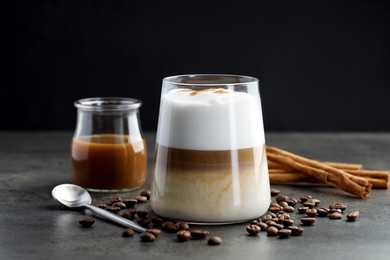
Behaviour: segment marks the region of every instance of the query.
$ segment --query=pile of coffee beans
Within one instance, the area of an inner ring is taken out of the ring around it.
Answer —
[[[166,233],[171,233],[176,235],[176,240],[179,242],[185,242],[191,240],[207,240],[207,244],[211,246],[215,245],[219,245],[222,243],[222,239],[217,236],[209,236],[209,231],[198,229],[190,230],[190,226],[188,222],[184,221],[176,221],[165,219],[161,217],[153,215],[153,217],[147,210],[135,209],[135,205],[147,202],[150,198],[150,190],[142,190],[139,195],[132,198],[124,198],[116,197],[110,198],[109,202],[99,202],[96,206],[121,216],[125,218],[136,222],[147,230],[138,235],[142,242],[151,242],[155,241],[162,231]],[[128,228],[122,232],[122,237],[133,237],[135,234],[134,229]],[[96,221],[92,218],[87,218],[79,222],[81,225],[86,227],[91,225]]]
[[[345,203],[336,202],[331,204],[327,207],[320,207],[321,201],[311,195],[301,195],[297,199],[282,195],[280,190],[271,188],[271,196],[276,198],[270,205],[268,211],[265,215],[257,219],[252,220],[246,227],[246,231],[249,236],[257,236],[260,232],[264,232],[271,237],[277,237],[284,239],[294,236],[299,236],[303,234],[304,230],[303,226],[311,226],[316,223],[317,217],[328,218],[332,220],[346,219],[349,223],[357,220],[359,216],[359,211],[353,211],[346,214],[347,206]],[[142,190],[140,194],[132,198],[127,198],[113,197],[107,202],[98,203],[97,206],[111,212],[130,220],[135,221],[148,230],[139,234],[140,241],[145,242],[151,242],[156,241],[161,232],[170,233],[175,234],[176,241],[182,243],[191,240],[206,240],[209,246],[218,245],[222,244],[222,239],[217,236],[209,236],[208,230],[196,229],[190,229],[189,223],[185,221],[175,221],[167,219],[154,215],[146,210],[140,209],[136,209],[135,206],[146,202],[150,199],[150,190]],[[78,222],[84,227],[91,227],[96,221],[92,218],[86,218]],[[122,232],[122,237],[133,237],[135,234],[134,229],[128,228]],[[299,216],[299,221],[296,221],[291,214],[296,218]]]
[[[257,236],[261,231],[265,231],[270,236],[277,236],[282,239],[300,235],[305,231],[301,226],[311,226],[315,224],[317,217],[327,217],[332,220],[343,219],[343,213],[347,210],[347,205],[344,203],[333,203],[327,207],[319,207],[320,203],[320,200],[312,197],[312,195],[303,195],[298,198],[300,200],[283,195],[280,195],[280,190],[272,188],[271,191],[271,196],[275,197],[275,202],[271,202],[268,212],[263,216],[252,221],[246,228],[247,233],[251,236]],[[351,222],[356,221],[359,215],[359,211],[354,211],[347,214],[346,217],[347,221]],[[295,213],[306,216],[300,216],[300,226],[296,225],[295,222],[289,213]],[[299,208],[295,208],[300,204]]]

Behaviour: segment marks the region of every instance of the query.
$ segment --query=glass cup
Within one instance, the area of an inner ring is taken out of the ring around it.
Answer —
[[[151,206],[156,214],[168,218],[202,224],[221,224],[247,221],[259,217],[265,213],[270,205],[270,191],[261,105],[257,78],[233,75],[207,75],[185,75],[168,77],[163,80],[158,127],[155,147],[153,175],[151,181]]]
[[[120,98],[100,97],[77,100],[74,105],[77,109],[77,123],[71,146],[72,182],[89,190],[95,192],[115,192],[128,191],[140,188],[144,185],[146,178],[147,157],[146,154],[146,143],[142,133],[139,118],[139,109],[142,104],[139,100],[127,98]]]

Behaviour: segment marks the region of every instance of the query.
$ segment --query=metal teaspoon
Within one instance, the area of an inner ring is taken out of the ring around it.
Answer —
[[[62,204],[70,208],[80,208],[84,207],[89,209],[95,213],[107,219],[126,227],[129,227],[133,229],[138,232],[143,232],[147,230],[136,223],[112,213],[105,210],[92,205],[90,205],[92,200],[90,194],[83,188],[79,186],[71,184],[61,184],[52,189],[52,197]]]

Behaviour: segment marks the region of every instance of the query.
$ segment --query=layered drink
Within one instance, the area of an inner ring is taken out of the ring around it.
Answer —
[[[152,186],[151,205],[156,214],[169,218],[200,223],[228,223],[244,221],[259,217],[267,211],[270,203],[270,193],[261,107],[259,96],[233,90],[228,88],[206,87],[196,89],[192,88],[181,87],[171,89],[162,94],[154,160],[154,170],[152,180]]]

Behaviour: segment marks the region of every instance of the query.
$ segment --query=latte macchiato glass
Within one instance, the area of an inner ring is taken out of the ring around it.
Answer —
[[[257,78],[232,75],[206,75],[187,75],[167,77],[163,81],[158,127],[155,147],[153,176],[151,182],[151,206],[155,213],[166,218],[189,221],[193,223],[214,224],[241,222],[259,217],[267,211],[270,203],[270,188],[265,148],[265,141],[261,105]]]

